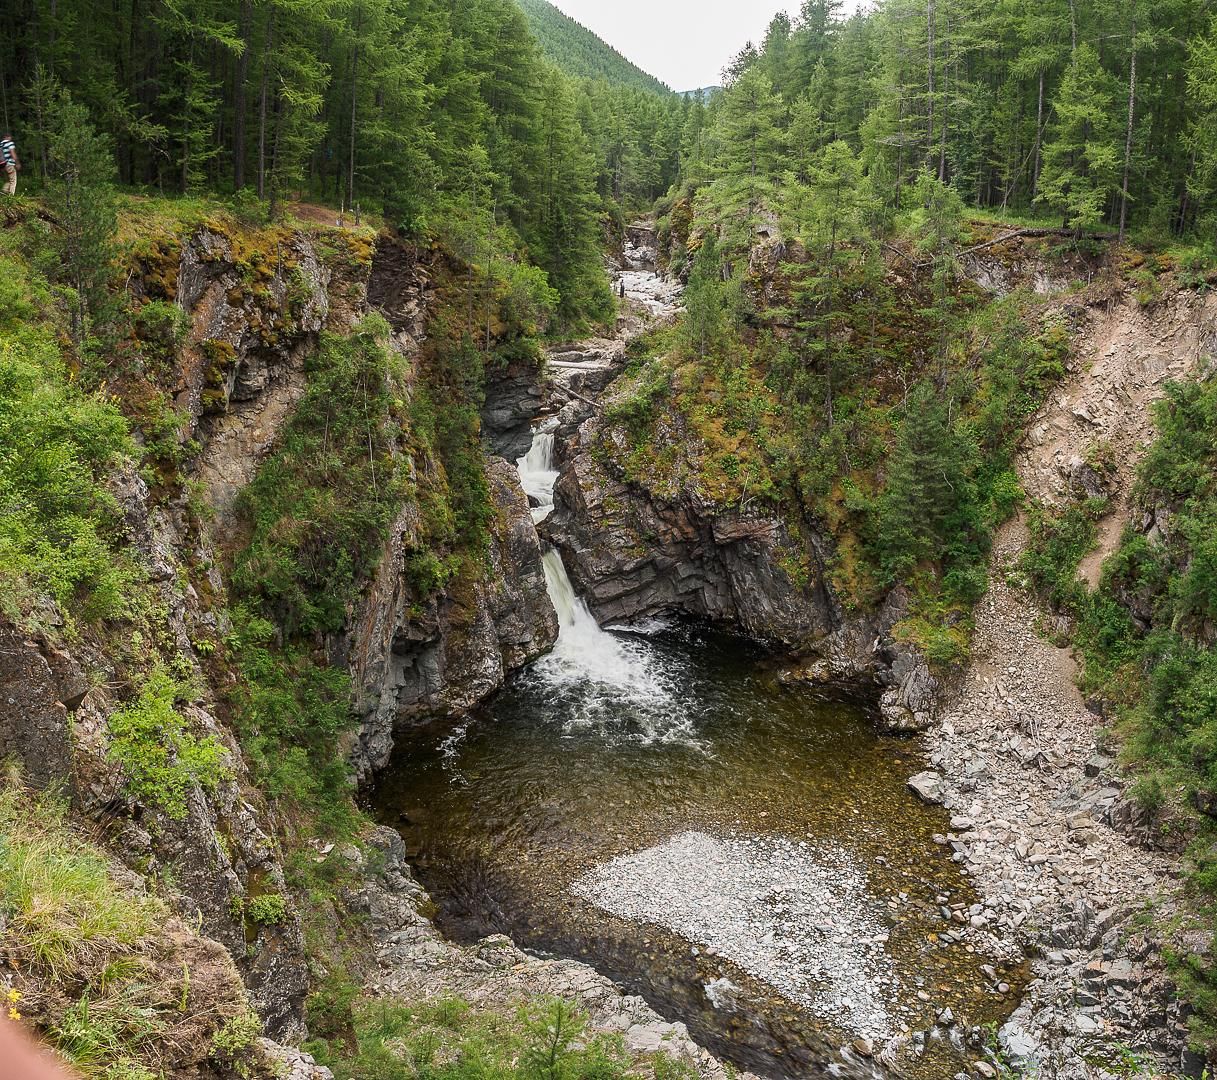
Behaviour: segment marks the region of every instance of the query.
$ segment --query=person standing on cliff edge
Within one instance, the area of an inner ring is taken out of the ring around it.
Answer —
[[[0,157],[6,177],[3,189],[5,196],[15,196],[17,187],[17,175],[22,167],[11,133],[6,131],[0,139]]]

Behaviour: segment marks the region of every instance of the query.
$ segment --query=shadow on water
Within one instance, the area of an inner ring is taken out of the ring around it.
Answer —
[[[570,645],[518,676],[504,692],[457,730],[404,733],[373,797],[378,816],[403,834],[418,874],[438,906],[440,929],[462,943],[503,932],[533,951],[584,960],[689,1029],[697,1040],[728,1060],[771,1077],[896,1075],[935,1078],[954,1075],[965,1061],[945,1038],[930,1038],[925,1056],[906,1059],[888,1074],[839,1049],[859,1038],[841,1019],[741,968],[731,947],[604,911],[572,890],[576,884],[614,859],[644,851],[687,833],[836,852],[861,869],[867,901],[884,925],[883,957],[890,975],[874,992],[884,1003],[892,1036],[930,1030],[945,1006],[968,1025],[1002,1020],[1014,1009],[1017,991],[996,995],[980,969],[990,959],[953,940],[947,906],[974,901],[969,883],[933,836],[949,829],[944,811],[922,805],[908,791],[904,780],[924,766],[913,744],[877,738],[868,717],[855,705],[823,701],[779,684],[763,651],[741,639],[682,624],[648,638],[604,633],[616,650],[590,678]],[[773,911],[756,914],[780,935],[794,933]]]

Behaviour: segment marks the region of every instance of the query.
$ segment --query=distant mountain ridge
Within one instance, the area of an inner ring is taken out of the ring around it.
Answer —
[[[637,66],[591,31],[545,0],[515,0],[526,16],[534,37],[549,60],[566,73],[577,78],[602,79],[611,83],[666,96],[673,92],[669,87]]]

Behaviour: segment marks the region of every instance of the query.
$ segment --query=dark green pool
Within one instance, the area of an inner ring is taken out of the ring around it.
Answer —
[[[771,852],[774,843],[812,864],[827,857],[826,927],[846,926],[835,947],[850,952],[849,917],[861,908],[883,924],[884,944],[871,946],[882,976],[868,992],[894,1038],[929,1029],[944,1006],[971,1025],[1002,1019],[1015,1007],[1015,991],[996,995],[980,968],[991,960],[947,939],[943,905],[973,902],[969,884],[933,835],[949,830],[945,812],[922,805],[906,788],[906,778],[924,768],[915,743],[878,738],[864,710],[782,686],[764,651],[740,639],[682,625],[645,639],[592,633],[521,676],[483,711],[455,729],[417,731],[403,737],[374,797],[379,817],[403,834],[421,879],[435,897],[443,930],[463,942],[502,931],[526,948],[583,959],[646,999],[670,1019],[682,1019],[703,1044],[742,1065],[773,1077],[825,1075],[840,1048],[864,1034],[844,1023],[852,1014],[820,1009],[738,962],[740,952],[715,941],[716,927],[692,934],[614,915],[571,891],[578,881],[610,861],[694,834]],[[785,894],[780,907],[737,920],[774,962],[795,968],[817,949],[786,916],[805,897]],[[900,1075],[949,1078],[963,1062],[945,1039],[932,1039],[924,1057],[905,1053]],[[842,865],[858,873],[865,895],[834,889]],[[671,874],[690,872],[673,860]]]

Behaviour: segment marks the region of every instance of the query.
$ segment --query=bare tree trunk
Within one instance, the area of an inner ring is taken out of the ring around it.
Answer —
[[[1032,202],[1037,198],[1042,164],[1042,141],[1044,125],[1045,77],[1045,72],[1042,66],[1039,72],[1038,87],[1037,125],[1034,158]]]
[[[940,129],[940,145],[938,169],[938,178],[940,183],[946,183],[946,160],[947,138],[949,126],[949,98],[948,89],[949,85],[950,29],[950,15],[948,6],[946,22],[946,36],[943,43],[943,60],[944,64],[943,81],[943,94],[944,98],[942,114],[939,125]]]
[[[233,166],[235,190],[239,191],[245,186],[246,142],[246,92],[252,31],[252,0],[242,0],[240,14],[240,33],[244,48],[237,60],[234,91]]]
[[[358,71],[360,56],[360,35],[362,31],[363,9],[361,4],[355,28],[356,38],[352,56],[349,149],[347,197],[348,204],[353,210],[355,201],[354,192],[356,164],[357,105],[358,97]]]
[[[1190,196],[1190,178],[1194,175],[1197,162],[1197,151],[1193,149],[1188,169],[1183,180],[1176,230],[1177,235],[1184,233],[1188,227],[1188,219],[1191,213]]]
[[[276,94],[275,101],[275,126],[268,185],[270,205],[270,211],[273,217],[276,214],[279,194],[279,188],[277,178],[279,174],[280,156],[280,149],[287,108],[280,94]]]
[[[928,86],[927,105],[928,110],[927,123],[927,146],[926,157],[927,165],[932,158],[934,145],[935,105],[935,11],[936,5],[935,0],[928,0],[927,7],[927,82]]]
[[[1132,28],[1133,36],[1133,44],[1130,62],[1128,113],[1119,228],[1119,241],[1123,243],[1126,233],[1130,177],[1136,110],[1137,68],[1136,26],[1135,21]]]
[[[1070,19],[1071,27],[1071,49],[1073,53],[1076,53],[1078,46],[1078,31],[1076,11],[1076,0],[1069,0]]]
[[[188,190],[189,185],[191,117],[188,109],[184,111],[181,147],[182,151],[180,178],[180,190],[184,195]],[[187,71],[183,94],[183,102],[190,103],[194,72],[195,39],[191,34]]]
[[[260,91],[259,116],[257,194],[259,199],[266,198],[266,144],[268,95],[270,68],[272,61],[276,25],[273,7],[268,13],[266,40],[264,51]]]
[[[901,75],[898,118],[899,144],[897,170],[897,175],[895,181],[895,205],[898,212],[901,208],[901,193],[903,188],[904,178],[905,152],[905,100],[903,90],[903,72]]]

